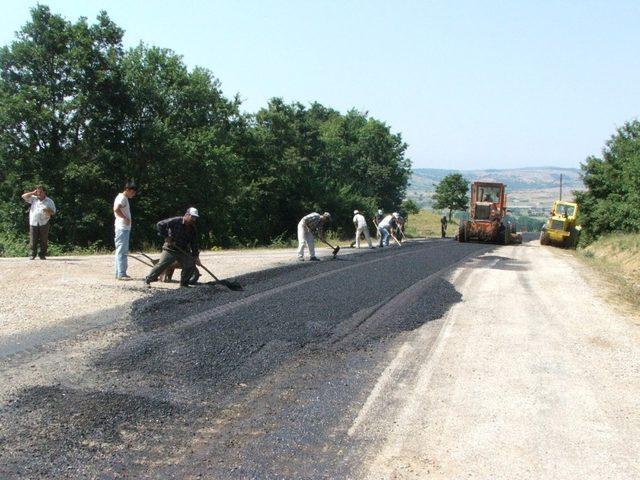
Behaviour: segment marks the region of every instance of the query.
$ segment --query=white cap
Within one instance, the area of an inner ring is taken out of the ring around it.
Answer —
[[[359,214],[359,211],[358,210],[354,210],[353,214],[354,212],[354,215]]]
[[[323,215],[329,218],[331,218],[331,216],[329,212],[324,212]]]
[[[400,216],[398,212],[395,212],[391,215],[394,215],[392,216],[396,218],[396,219],[400,217]]]
[[[378,209],[378,214],[381,215],[383,214],[383,210],[382,209]]]
[[[196,208],[192,207],[190,207],[189,209],[188,207],[186,214],[188,214],[194,217],[199,217],[198,211]]]

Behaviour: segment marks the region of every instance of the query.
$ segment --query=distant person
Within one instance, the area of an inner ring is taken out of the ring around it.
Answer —
[[[367,242],[369,248],[373,248],[367,223],[365,218],[358,210],[354,210],[353,222],[356,229],[356,234],[354,243],[356,248],[360,249],[360,238],[363,234]]]
[[[379,240],[379,247],[382,248],[385,246],[389,246],[389,238],[391,229],[396,227],[397,225],[395,217],[392,215],[386,215],[381,221],[378,225],[378,230],[380,235]]]
[[[124,187],[123,191],[116,196],[113,206],[114,218],[115,268],[115,276],[117,280],[131,280],[127,273],[130,236],[132,225],[132,218],[129,200],[137,194],[138,189],[134,182],[127,182]]]
[[[304,261],[304,249],[306,244],[309,250],[310,261],[319,261],[315,254],[314,240],[314,236],[317,235],[322,239],[324,238],[324,227],[331,219],[331,215],[327,212],[321,214],[313,212],[300,219],[297,228],[298,241],[299,243],[297,252],[299,261]]]
[[[443,215],[440,221],[441,223],[441,238],[446,238],[446,233],[448,222],[446,215]]]
[[[397,240],[400,240],[404,238],[404,234],[405,220],[398,212],[394,212],[393,215],[396,221],[396,225],[394,234],[395,234]]]
[[[376,228],[376,235],[378,239],[380,238],[380,234],[378,228],[384,217],[384,213],[382,209],[378,209],[376,214],[374,215],[373,220],[374,224]]]
[[[30,204],[29,217],[29,256],[30,260],[34,260],[39,249],[38,257],[42,260],[46,260],[48,245],[48,239],[50,224],[50,218],[56,214],[56,208],[53,200],[46,195],[46,189],[42,186],[38,186],[34,191],[23,193],[22,198],[26,203]]]
[[[199,258],[199,250],[197,238],[196,220],[199,216],[198,209],[191,207],[186,211],[184,215],[159,221],[156,226],[159,235],[165,239],[162,249],[161,257],[144,280],[145,286],[150,287],[151,283],[157,281],[160,274],[176,262],[181,266],[181,272],[180,287],[188,287],[198,275],[196,265],[201,265]]]

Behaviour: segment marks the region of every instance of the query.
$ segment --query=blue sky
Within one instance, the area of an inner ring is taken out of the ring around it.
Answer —
[[[41,2],[72,21],[83,15],[92,20],[103,8],[125,32],[125,46],[134,46],[140,42],[169,48],[182,55],[187,65],[208,67],[221,82],[226,95],[240,94],[246,111],[255,111],[275,96],[307,104],[315,100],[344,112],[354,107],[386,122],[409,143],[408,155],[416,168],[506,168],[549,165],[575,168],[589,155],[599,155],[604,143],[623,122],[639,117],[640,110],[640,1],[337,1],[216,1],[54,0]],[[34,2],[0,0],[0,45],[10,44],[16,31],[27,21]]]

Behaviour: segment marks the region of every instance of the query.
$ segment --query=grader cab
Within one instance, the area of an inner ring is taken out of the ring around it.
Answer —
[[[564,248],[575,248],[578,242],[581,228],[577,223],[579,208],[576,203],[560,201],[554,201],[550,215],[541,232],[540,239],[541,245],[551,245]]]
[[[481,182],[474,182],[471,187],[470,207],[468,220],[461,222],[457,238],[459,242],[479,241],[479,242],[504,244],[521,243],[522,239],[521,235],[516,233],[515,221],[507,213],[507,197],[505,191],[505,185],[501,183]]]

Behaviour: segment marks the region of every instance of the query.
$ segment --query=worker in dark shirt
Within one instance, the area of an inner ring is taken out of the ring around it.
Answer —
[[[182,266],[181,274],[180,287],[188,286],[196,271],[196,265],[200,265],[196,226],[195,222],[199,215],[196,208],[190,207],[182,217],[175,217],[163,220],[157,223],[157,228],[159,235],[165,238],[161,256],[158,262],[144,280],[145,286],[149,287],[151,282],[157,281],[160,274],[176,261]]]

